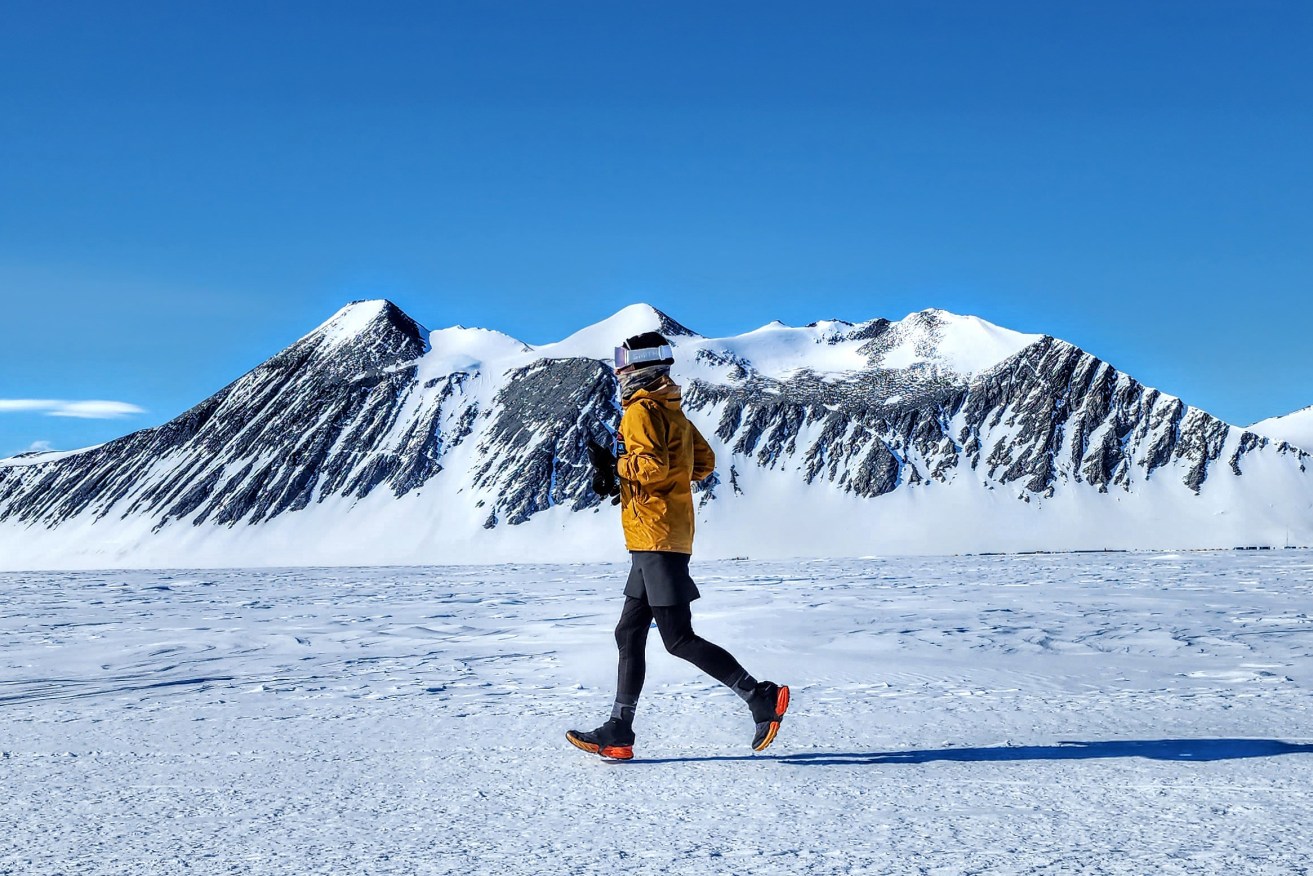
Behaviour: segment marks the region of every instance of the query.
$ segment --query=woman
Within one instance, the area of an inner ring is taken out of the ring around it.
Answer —
[[[626,545],[633,559],[625,590],[625,602],[615,633],[619,654],[617,692],[610,720],[592,731],[567,731],[567,739],[578,748],[612,759],[627,760],[633,758],[633,719],[645,676],[645,645],[651,624],[654,619],[666,649],[730,687],[749,705],[755,725],[752,749],[761,751],[773,742],[789,703],[789,688],[767,681],[757,682],[727,651],[695,634],[691,624],[691,602],[701,596],[688,571],[693,542],[694,514],[691,483],[708,477],[714,469],[714,454],[707,442],[680,409],[681,389],[669,376],[674,354],[667,339],[653,331],[627,339],[616,351],[615,365],[624,409],[619,428],[618,458],[596,443],[590,449],[595,467],[594,490],[601,495],[614,495],[618,488]]]

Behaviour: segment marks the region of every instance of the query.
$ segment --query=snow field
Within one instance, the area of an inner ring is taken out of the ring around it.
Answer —
[[[1301,448],[1313,447],[1313,407],[1308,407],[1286,415],[1263,420],[1250,426],[1249,430],[1277,441],[1285,441]]]
[[[1306,873],[1312,865],[1313,553],[1282,553],[1118,554],[693,563],[705,598],[694,605],[695,628],[736,655],[753,674],[791,684],[795,701],[777,743],[763,755],[750,753],[751,722],[738,698],[649,642],[649,681],[637,715],[637,762],[611,765],[567,746],[562,733],[602,722],[614,692],[614,626],[626,567],[594,565],[0,574],[0,873],[117,873],[802,873],[811,874]]]

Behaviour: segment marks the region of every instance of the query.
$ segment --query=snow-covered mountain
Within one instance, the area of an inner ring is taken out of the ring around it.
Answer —
[[[1284,441],[1301,448],[1313,448],[1313,405],[1287,415],[1263,420],[1248,427],[1250,431],[1277,441]]]
[[[559,342],[534,347],[494,331],[454,327],[430,332],[387,301],[354,302],[287,349],[169,423],[76,453],[31,454],[0,461],[0,567],[270,565],[583,560],[624,556],[615,508],[592,493],[584,443],[613,425],[619,413],[609,351],[627,336],[658,329],[674,342],[686,409],[717,450],[717,472],[699,487],[698,552],[705,557],[1274,545],[1313,542],[1313,480],[1304,451],[1235,427],[1149,387],[1062,340],[1010,331],[973,317],[926,309],[898,321],[820,322],[799,328],[775,323],[733,338],[706,339],[647,305],[634,305]]]

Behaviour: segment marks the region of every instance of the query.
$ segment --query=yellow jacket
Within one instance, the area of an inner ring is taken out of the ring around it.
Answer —
[[[623,450],[617,464],[620,483],[621,513],[627,549],[631,551],[663,551],[691,554],[694,530],[694,510],[691,483],[706,478],[715,469],[714,453],[704,438],[682,412],[680,387],[666,377],[654,386],[638,390],[625,402],[619,430]]]

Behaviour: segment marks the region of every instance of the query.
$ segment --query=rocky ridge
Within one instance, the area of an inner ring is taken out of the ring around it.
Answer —
[[[56,529],[72,521],[149,520],[153,529],[255,526],[320,504],[352,505],[381,493],[399,499],[443,483],[442,513],[461,519],[477,516],[483,529],[520,526],[552,507],[585,512],[601,504],[591,490],[585,443],[613,428],[619,416],[615,382],[598,339],[533,348],[502,336],[498,353],[445,349],[446,331],[431,333],[388,301],[355,302],[302,339],[174,420],[79,453],[44,461],[36,454],[0,462],[0,525]],[[1218,479],[1244,479],[1251,459],[1279,460],[1302,477],[1309,456],[1297,447],[1235,427],[1139,382],[1079,348],[1050,336],[1023,336],[940,311],[924,311],[901,321],[829,322],[793,329],[778,324],[732,339],[705,339],[655,309],[638,306],[574,337],[602,338],[649,329],[665,331],[676,347],[686,409],[718,451],[717,472],[701,486],[701,502],[750,501],[740,483],[750,469],[878,502],[890,494],[950,487],[1002,492],[1033,506],[1069,491],[1133,493],[1152,480],[1164,479],[1196,497]]]

